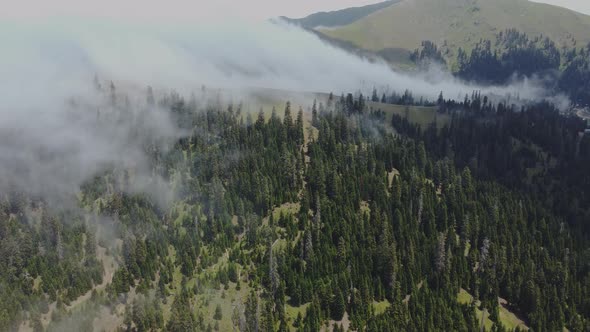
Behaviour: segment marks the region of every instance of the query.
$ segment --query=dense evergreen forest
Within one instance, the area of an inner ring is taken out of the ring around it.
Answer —
[[[549,88],[564,93],[569,96],[573,103],[583,106],[590,106],[590,45],[579,45],[573,40],[574,47],[568,47],[558,48],[552,40],[541,35],[531,36],[514,29],[498,32],[494,40],[481,40],[470,50],[458,49],[457,54],[451,59],[453,64],[451,69],[457,77],[470,81],[487,84],[505,84],[511,80],[536,77]],[[411,54],[410,59],[420,68],[435,62],[446,67],[447,62],[444,57],[449,57],[448,50],[443,52],[436,44],[430,41],[424,41],[421,47]]]
[[[562,116],[548,103],[518,107],[494,103],[476,93],[460,102],[438,98],[438,112],[452,117],[440,130],[436,124],[426,128],[367,105],[365,97],[331,97],[314,103],[309,112],[286,105],[281,111],[246,113],[240,105],[201,102],[195,95],[187,99],[173,92],[157,99],[149,88],[141,106],[166,108],[184,134],[180,139],[152,140],[144,145],[152,175],[173,187],[174,199],[161,205],[150,194],[129,190],[137,179],[132,169],[114,168],[84,183],[77,197],[80,210],[60,208],[14,189],[0,195],[0,330],[16,330],[22,323],[36,331],[91,331],[93,325],[129,331],[165,330],[170,331],[234,330],[245,331],[318,331],[322,329],[368,331],[443,331],[508,330],[504,316],[511,312],[533,331],[590,330],[590,137],[579,134],[585,124],[577,118]],[[123,116],[127,107],[113,93],[104,95]],[[111,327],[100,325],[108,321],[116,323]]]

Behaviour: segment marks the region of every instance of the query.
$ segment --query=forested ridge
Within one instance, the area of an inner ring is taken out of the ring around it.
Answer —
[[[481,39],[469,50],[458,48],[456,54],[450,52],[446,45],[438,45],[431,41],[423,41],[421,47],[415,50],[410,56],[410,60],[420,68],[436,63],[445,67],[450,64],[449,69],[455,76],[465,80],[486,84],[505,84],[515,80],[524,79],[533,79],[544,85],[547,89],[566,94],[574,104],[585,107],[590,105],[589,85],[590,45],[579,45],[574,39],[573,46],[558,47],[555,42],[548,37],[541,35],[530,36],[515,29],[510,29],[497,33],[493,39]]]
[[[505,313],[514,313],[533,331],[590,330],[590,281],[589,220],[590,137],[578,134],[585,126],[579,119],[561,115],[549,104],[514,106],[494,103],[476,93],[460,102],[438,98],[438,113],[453,118],[447,125],[424,127],[367,105],[363,96],[319,99],[308,110],[294,109],[286,100],[284,109],[247,114],[241,104],[204,103],[197,96],[185,97],[173,92],[157,98],[149,88],[141,107],[159,107],[167,110],[184,135],[177,139],[147,140],[144,147],[152,176],[172,187],[173,199],[162,204],[149,194],[129,189],[139,180],[131,168],[113,168],[85,183],[76,198],[80,208],[73,212],[17,190],[3,192],[0,198],[0,330],[15,330],[23,322],[35,330],[86,331],[102,321],[113,321],[116,329],[131,331],[163,330],[168,331],[234,330],[247,331],[318,331],[322,329],[368,331],[443,331],[508,330]],[[123,116],[127,108],[111,90],[112,104]],[[473,300],[460,300],[460,293],[473,295]]]

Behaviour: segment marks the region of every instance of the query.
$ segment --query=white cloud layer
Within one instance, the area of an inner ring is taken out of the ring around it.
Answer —
[[[130,121],[96,124],[96,109],[116,115],[102,99],[93,93],[91,81],[94,75],[114,81],[118,87],[143,89],[147,85],[186,92],[198,89],[202,84],[233,89],[256,88],[272,88],[285,90],[341,93],[361,90],[369,91],[374,87],[399,91],[410,89],[415,95],[435,98],[441,90],[449,97],[459,97],[478,89],[484,94],[519,95],[523,98],[537,98],[546,92],[528,80],[503,87],[479,87],[466,84],[443,72],[434,72],[410,75],[393,72],[385,63],[370,63],[336,48],[326,45],[315,36],[291,26],[266,22],[256,23],[234,20],[229,23],[123,23],[114,19],[66,19],[62,18],[20,22],[6,21],[0,24],[0,38],[3,42],[0,54],[0,88],[3,92],[0,111],[0,178],[18,183],[20,187],[41,194],[50,193],[55,190],[69,192],[106,164],[119,164],[135,160],[140,164],[143,157],[140,142],[129,139],[129,133],[137,129],[137,109]],[[164,114],[155,110],[143,124],[154,137],[174,135],[174,129]],[[71,109],[63,101],[72,96],[83,96],[87,106]]]

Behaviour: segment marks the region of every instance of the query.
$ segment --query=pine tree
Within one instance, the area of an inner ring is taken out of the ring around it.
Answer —
[[[222,319],[223,315],[222,314],[222,309],[220,305],[221,304],[217,304],[217,306],[216,306],[213,318],[214,320],[218,320],[218,321]]]
[[[252,290],[249,295],[246,302],[245,307],[246,331],[251,332],[258,332],[260,327],[259,318],[259,310],[258,297],[254,290]]]
[[[344,314],[346,309],[346,304],[345,306],[344,298],[342,292],[338,289],[335,294],[333,298],[331,313],[334,320],[338,321],[342,320]]]
[[[372,99],[371,97],[372,102],[379,102],[379,97],[378,97],[376,88],[373,89]]]

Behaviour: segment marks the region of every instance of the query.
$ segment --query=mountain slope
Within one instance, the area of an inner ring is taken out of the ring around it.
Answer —
[[[281,18],[287,21],[296,24],[308,29],[311,29],[319,27],[336,27],[350,24],[366,16],[399,2],[401,0],[390,0],[379,3],[360,7],[345,8],[347,9],[328,12],[319,12],[300,19],[294,19],[286,17]]]
[[[559,7],[522,0],[403,0],[344,26],[329,28],[317,28],[318,31],[332,38],[348,41],[362,48],[376,52],[393,48],[411,50],[417,48],[423,40],[430,40],[442,46],[446,44],[448,51],[447,56],[452,57],[458,47],[469,49],[482,38],[491,39],[497,33],[506,29],[513,28],[531,35],[544,35],[552,39],[559,45],[572,45],[574,40],[585,44],[590,41],[590,16]]]

